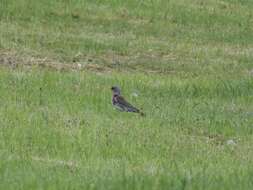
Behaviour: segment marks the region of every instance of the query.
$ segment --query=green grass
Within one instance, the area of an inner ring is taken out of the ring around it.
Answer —
[[[131,0],[85,1],[76,0],[64,1],[0,0],[0,64],[0,117],[0,189],[190,189],[194,190],[199,189],[252,189],[253,125],[253,20],[252,14],[253,4],[252,0],[228,0],[224,1],[212,0],[183,0],[135,1]],[[112,108],[110,87],[116,84],[121,86],[125,98],[145,112],[145,118],[135,114],[117,112]],[[67,67],[81,63],[84,69]],[[43,62],[44,66],[38,66],[38,62]],[[93,70],[85,66],[95,66]]]

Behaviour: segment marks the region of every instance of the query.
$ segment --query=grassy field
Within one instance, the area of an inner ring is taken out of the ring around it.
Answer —
[[[253,148],[253,0],[141,0],[85,0],[46,0],[42,1],[28,0],[0,0],[0,189],[154,189],[185,189],[189,190],[216,189],[253,189]],[[111,105],[111,86],[116,84],[121,87],[126,98],[145,112],[145,118],[135,114],[118,112]]]

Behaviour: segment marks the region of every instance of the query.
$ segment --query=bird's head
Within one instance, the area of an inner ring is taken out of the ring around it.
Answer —
[[[113,95],[120,95],[120,88],[116,86],[112,86],[111,89],[113,93]]]

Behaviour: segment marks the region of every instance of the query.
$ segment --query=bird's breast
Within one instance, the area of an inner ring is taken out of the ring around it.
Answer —
[[[118,101],[117,100],[117,96],[114,95],[112,99],[112,104],[115,105]]]

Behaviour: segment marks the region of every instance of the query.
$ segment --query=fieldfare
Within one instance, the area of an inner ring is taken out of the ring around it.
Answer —
[[[133,106],[124,99],[121,95],[120,88],[116,86],[113,86],[111,89],[113,94],[112,101],[113,106],[117,108],[118,110],[128,112],[132,112],[139,113],[143,116],[144,114],[138,109]]]

